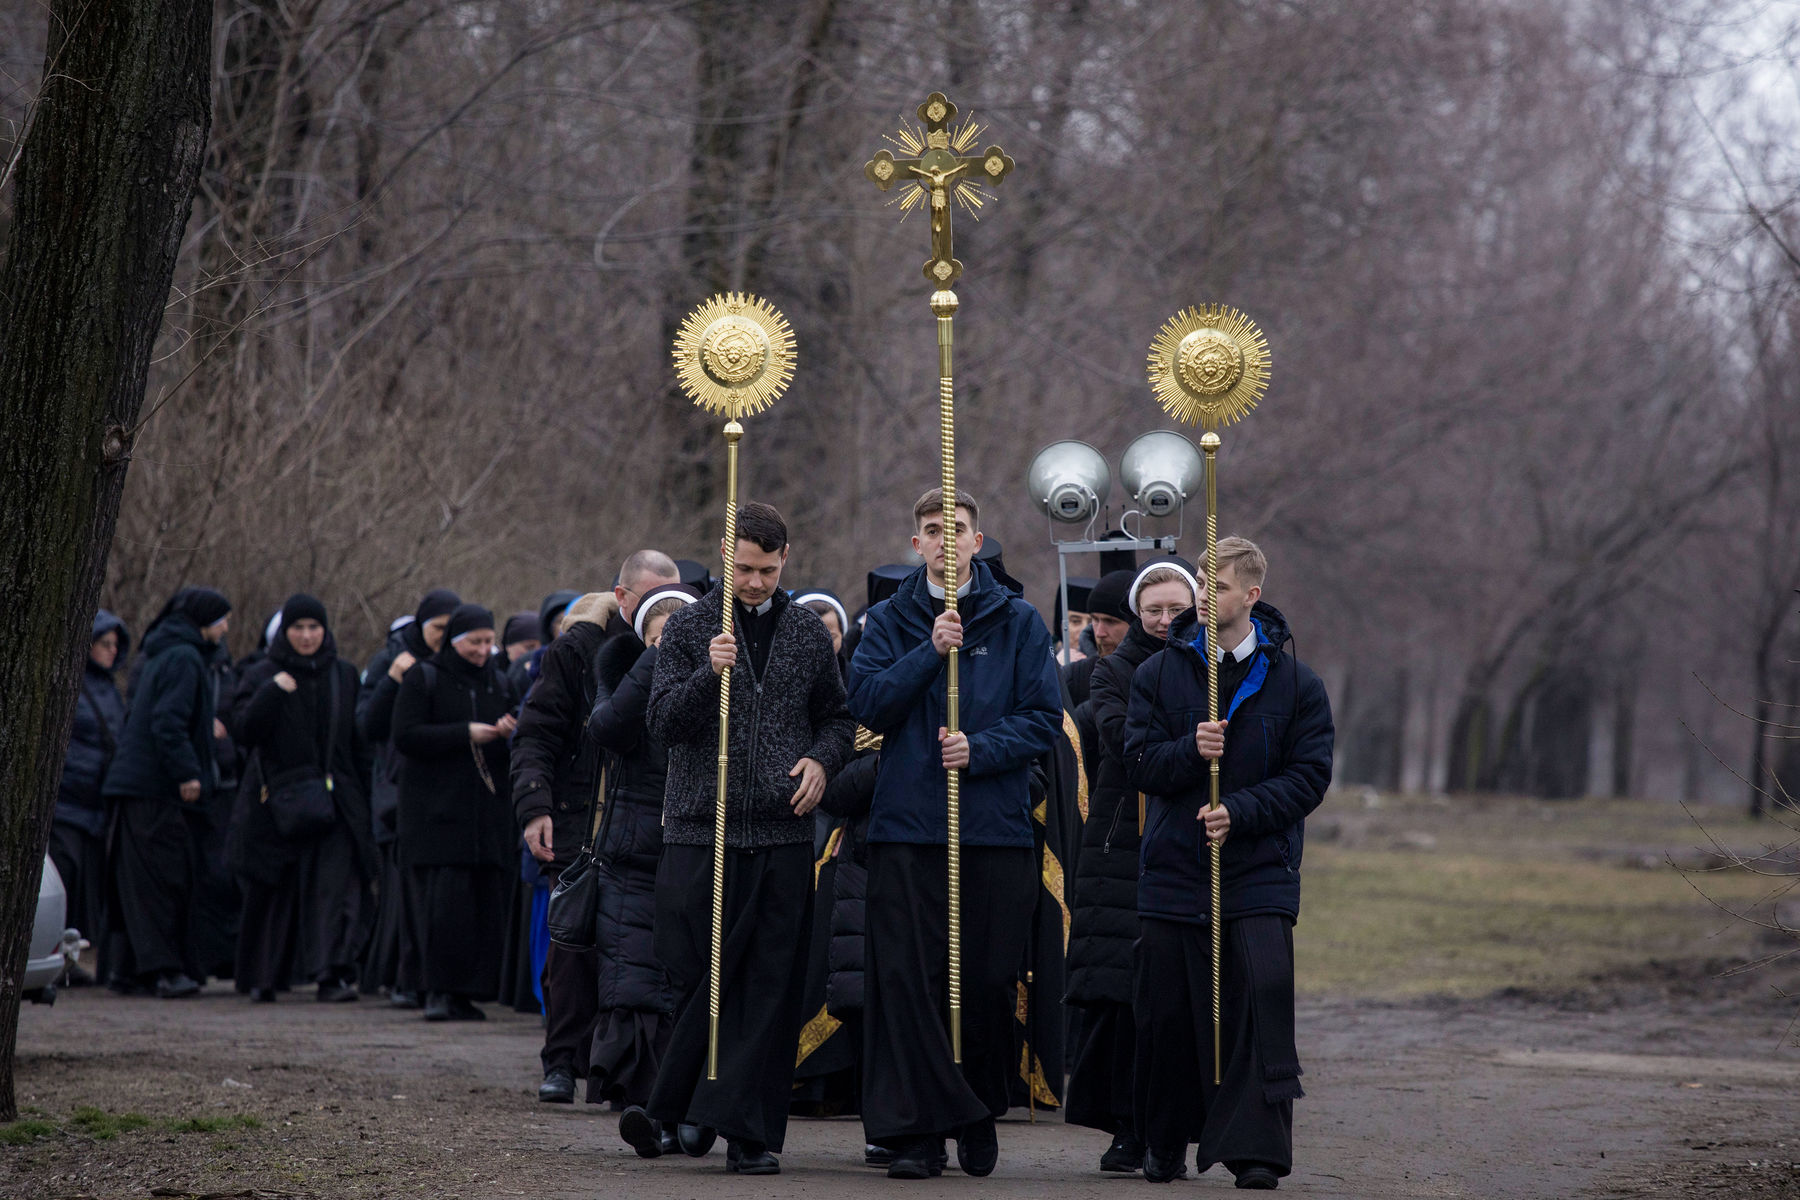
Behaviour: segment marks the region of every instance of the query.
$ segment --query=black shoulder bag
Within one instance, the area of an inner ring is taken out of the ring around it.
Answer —
[[[597,788],[587,813],[585,828],[588,837],[575,860],[562,871],[548,898],[546,923],[552,942],[580,951],[593,948],[597,941],[597,915],[602,883],[602,867],[596,856],[596,844],[599,830],[595,820],[595,812],[606,787],[606,771],[603,765]]]
[[[326,748],[322,766],[308,765],[297,767],[265,779],[261,792],[261,801],[267,808],[278,833],[285,839],[305,840],[317,837],[328,831],[337,820],[332,771],[339,711],[339,674],[334,663],[326,680],[330,691]]]

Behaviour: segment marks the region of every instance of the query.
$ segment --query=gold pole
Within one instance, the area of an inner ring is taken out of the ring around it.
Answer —
[[[732,669],[727,666],[720,674],[718,745],[713,863],[713,883],[709,983],[709,1031],[707,1079],[711,1081],[718,1079],[718,1066],[724,887],[730,700]],[[737,507],[738,445],[744,431],[740,423],[732,419],[723,430],[728,449],[726,521],[722,552],[724,576],[722,604],[722,634],[730,637],[733,632],[734,575]]]
[[[929,304],[937,322],[940,368],[939,395],[944,533],[946,612],[957,612],[958,566],[953,380],[952,373],[953,318],[959,302],[950,290],[934,291]],[[960,932],[960,772],[953,769],[947,771],[948,1000],[953,1062],[962,1063]],[[947,657],[947,696],[946,729],[953,735],[959,731],[959,677],[957,648],[952,647]]]
[[[1217,518],[1216,455],[1222,441],[1217,434],[1209,431],[1202,436],[1206,498],[1207,677],[1209,722],[1219,721],[1219,666],[1216,597],[1217,566]],[[1222,1082],[1221,1033],[1222,1021],[1221,950],[1222,906],[1221,883],[1222,844],[1209,836],[1211,875],[1211,928],[1213,1020],[1214,1082],[1216,1086]],[[1220,759],[1209,760],[1210,794],[1209,812],[1220,807]]]

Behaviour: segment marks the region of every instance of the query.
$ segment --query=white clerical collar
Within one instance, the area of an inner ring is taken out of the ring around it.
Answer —
[[[745,610],[752,615],[759,616],[766,614],[772,606],[773,600],[773,595],[760,604],[754,607],[749,607]]]
[[[1234,661],[1245,661],[1254,653],[1256,646],[1256,630],[1253,624],[1250,631],[1236,647],[1220,654],[1219,661],[1224,662],[1227,655]]]
[[[927,576],[927,584],[930,595],[935,599],[941,600],[946,598],[946,588],[932,581]],[[966,596],[972,587],[973,579],[969,578],[958,587],[957,594],[959,598]]]

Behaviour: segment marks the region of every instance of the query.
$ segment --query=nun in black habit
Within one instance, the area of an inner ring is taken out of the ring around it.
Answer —
[[[516,834],[511,809],[508,737],[516,726],[511,693],[494,650],[495,624],[491,612],[477,605],[463,604],[450,616],[444,648],[405,672],[393,709],[393,743],[401,755],[398,824],[401,863],[417,928],[426,1020],[480,1020],[486,1016],[472,1001],[496,996]]]
[[[243,896],[237,943],[235,985],[257,1001],[270,1002],[295,979],[315,983],[318,1001],[356,1001],[355,969],[375,920],[371,884],[379,867],[369,821],[368,794],[371,756],[354,720],[358,681],[353,666],[339,658],[323,604],[308,594],[288,598],[265,658],[248,668],[238,680],[231,707],[231,727],[251,759],[232,825],[229,853]],[[322,782],[328,803],[309,807],[298,797],[317,797]]]

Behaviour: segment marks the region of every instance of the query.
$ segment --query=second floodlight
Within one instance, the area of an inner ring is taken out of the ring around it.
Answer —
[[[1171,431],[1153,431],[1137,438],[1126,449],[1120,463],[1121,482],[1126,492],[1148,516],[1161,518],[1174,514],[1186,503],[1202,480],[1202,459],[1200,453],[1186,437]]]
[[[1077,440],[1063,440],[1045,447],[1034,457],[1028,472],[1028,484],[1033,500],[1042,507],[1053,521],[1069,524],[1085,524],[1097,516],[1111,488],[1110,470],[1103,455],[1091,445]]]

